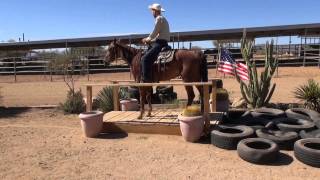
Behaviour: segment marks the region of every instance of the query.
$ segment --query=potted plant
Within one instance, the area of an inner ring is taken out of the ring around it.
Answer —
[[[129,92],[128,93],[128,88],[120,88],[120,93],[122,98],[120,99],[121,111],[138,111],[139,109],[139,103],[137,99],[133,98],[131,98]]]
[[[86,137],[91,137],[89,138],[96,137],[101,132],[103,125],[103,117],[104,113],[100,111],[90,111],[92,112],[88,112],[80,113],[79,117],[81,120],[81,124],[83,132]]]
[[[204,119],[199,106],[198,106],[192,105],[194,106],[190,106],[186,107],[180,115],[178,115],[179,125],[180,123],[180,129],[183,137],[186,141],[190,142],[194,142],[200,139],[202,133],[204,128]]]

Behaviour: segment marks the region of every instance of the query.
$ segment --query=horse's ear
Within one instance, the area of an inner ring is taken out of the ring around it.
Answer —
[[[117,42],[116,38],[114,38],[113,43],[116,43]]]

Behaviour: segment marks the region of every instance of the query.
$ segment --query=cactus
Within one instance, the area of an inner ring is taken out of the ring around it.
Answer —
[[[182,115],[185,116],[189,117],[196,116],[201,116],[201,110],[200,106],[194,105],[190,106],[187,106],[183,111]]]
[[[245,100],[251,108],[257,108],[267,105],[270,100],[272,96],[276,86],[274,83],[270,89],[271,80],[274,73],[278,65],[278,60],[273,57],[273,52],[274,44],[273,39],[270,44],[267,40],[265,47],[266,51],[265,60],[264,71],[262,71],[260,77],[260,81],[258,75],[255,61],[251,60],[252,54],[253,40],[247,39],[245,30],[242,37],[241,42],[241,51],[243,58],[245,62],[248,67],[249,82],[247,83],[240,79],[240,78],[235,71],[237,81],[240,83],[241,94]]]

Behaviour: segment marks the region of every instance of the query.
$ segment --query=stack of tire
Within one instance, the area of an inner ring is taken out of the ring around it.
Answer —
[[[238,154],[242,159],[255,164],[267,164],[275,162],[278,158],[280,150],[294,150],[295,158],[308,165],[316,167],[320,167],[320,114],[314,111],[302,108],[293,108],[285,111],[269,108],[261,108],[245,112],[240,118],[230,120],[228,124],[217,125],[211,133],[211,143],[220,148],[231,150],[237,150]]]
[[[177,92],[176,94],[173,90],[173,86],[159,86],[157,87],[156,88],[156,93],[153,93],[152,96],[152,103],[158,104],[159,103],[164,104],[162,103],[170,102],[176,99],[177,99]],[[140,100],[139,88],[134,86],[132,86],[128,88],[128,92],[131,99],[132,98],[138,99],[139,102]]]
[[[156,95],[159,99],[161,104],[165,104],[164,103],[173,101],[177,99],[177,92],[176,94],[173,90],[173,86],[159,86],[157,87],[156,88]]]

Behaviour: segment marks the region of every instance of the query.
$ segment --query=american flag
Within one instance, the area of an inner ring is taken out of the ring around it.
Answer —
[[[248,73],[248,68],[245,64],[237,62],[235,60],[229,50],[222,48],[221,51],[221,56],[220,61],[218,67],[218,71],[224,73],[224,74],[228,74],[234,76],[234,68],[236,68],[236,71],[241,80],[249,80]]]

